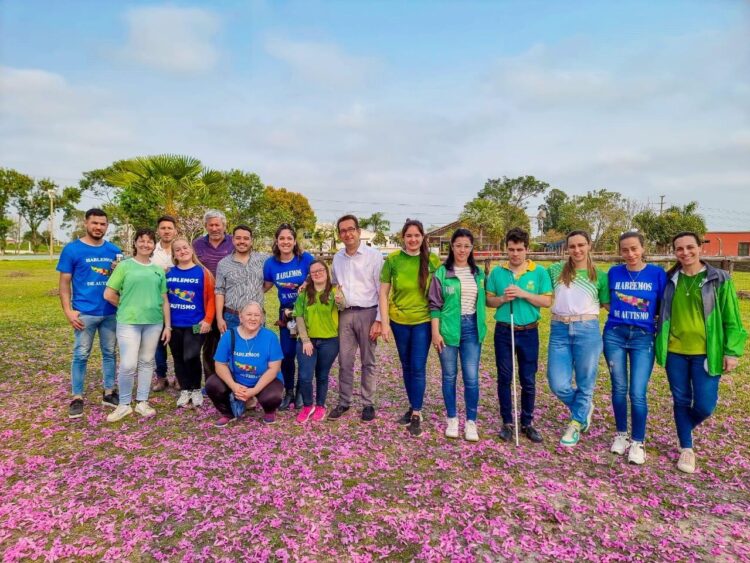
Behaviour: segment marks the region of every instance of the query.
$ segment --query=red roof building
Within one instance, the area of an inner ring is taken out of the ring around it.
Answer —
[[[718,231],[706,233],[704,237],[703,254],[707,256],[750,256],[750,231]]]

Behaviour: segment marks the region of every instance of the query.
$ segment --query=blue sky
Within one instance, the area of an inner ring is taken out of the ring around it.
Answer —
[[[0,1],[0,165],[67,184],[75,183],[83,172],[131,156],[169,152],[193,155],[214,169],[240,168],[257,172],[265,183],[302,192],[309,198],[320,220],[331,220],[342,213],[384,211],[395,228],[407,217],[418,217],[429,225],[450,222],[489,178],[531,174],[571,194],[607,187],[645,204],[655,204],[663,194],[668,204],[699,200],[710,229],[750,229],[750,11],[746,2],[394,2],[188,2]]]

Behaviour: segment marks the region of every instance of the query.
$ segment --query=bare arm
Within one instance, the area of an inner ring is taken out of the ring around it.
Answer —
[[[267,292],[274,286],[273,282],[265,281],[264,282],[263,287],[263,291],[266,292]]]
[[[103,298],[108,302],[117,308],[119,306],[120,298],[119,294],[114,290],[108,287],[106,287],[104,293]]]
[[[390,342],[392,332],[390,326],[388,301],[390,292],[391,284],[381,282],[379,292],[379,307],[381,314],[381,335],[385,342]]]
[[[71,286],[72,274],[60,272],[58,288],[60,299],[63,311],[69,323],[77,330],[81,330],[85,327],[79,316],[79,312],[72,309],[72,295]]]
[[[216,318],[217,326],[219,330],[222,334],[227,331],[227,326],[225,320],[223,319],[224,299],[224,294],[216,293],[215,298]]]
[[[268,367],[255,386],[249,389],[249,397],[255,396],[274,380],[281,369],[281,360],[278,360],[269,362]]]
[[[170,341],[172,328],[171,325],[171,312],[168,300],[166,294],[162,294],[162,308],[164,320],[164,328],[161,336],[161,340],[165,345]]]

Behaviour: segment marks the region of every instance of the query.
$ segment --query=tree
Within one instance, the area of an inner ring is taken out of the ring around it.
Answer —
[[[387,234],[390,229],[390,221],[386,220],[383,212],[376,212],[368,217],[359,218],[359,223],[362,228],[365,228],[375,233],[373,241],[374,244],[379,246],[387,244],[388,240]]]
[[[678,232],[691,231],[696,233],[700,236],[704,235],[707,229],[704,219],[698,212],[698,203],[694,201],[682,207],[676,206],[671,206],[659,214],[649,209],[637,214],[633,218],[633,223],[643,234],[657,252],[668,252],[673,238]]]
[[[525,210],[527,201],[532,198],[544,194],[549,187],[548,183],[538,180],[533,176],[523,176],[515,178],[508,178],[503,175],[502,179],[488,179],[484,187],[478,194],[479,198],[487,199],[495,202],[501,205],[506,205]]]
[[[14,224],[12,219],[6,216],[8,206],[13,199],[29,192],[34,187],[34,180],[28,176],[18,172],[13,169],[0,168],[0,252],[4,254],[6,246],[6,239]]]
[[[246,224],[256,229],[260,226],[260,212],[266,188],[257,174],[235,169],[222,173],[230,208],[228,219],[231,224]]]
[[[550,191],[545,198],[544,203],[538,207],[540,211],[544,211],[546,215],[542,229],[544,233],[550,230],[560,231],[559,225],[561,218],[561,209],[568,200],[568,195],[563,191],[555,188]]]
[[[330,250],[336,250],[336,233],[335,228],[331,225],[325,224],[317,226],[311,236],[312,244],[316,247],[318,251],[322,251],[327,242]]]
[[[316,221],[315,214],[306,197],[300,193],[289,191],[284,188],[275,188],[271,186],[267,186],[259,203],[258,225],[256,229],[256,238],[261,239],[265,238],[271,239],[279,225],[285,223],[289,224],[297,231],[298,237],[302,237],[305,232],[314,232]]]
[[[601,251],[615,248],[620,233],[626,230],[628,225],[626,206],[627,202],[619,192],[614,192],[603,189],[586,192],[587,194],[568,198],[559,208],[559,218],[555,229],[565,233],[575,230],[586,230],[591,236],[594,250]]]
[[[80,201],[82,189],[74,187],[65,187],[61,194],[57,194],[58,185],[48,179],[43,179],[36,182],[34,187],[22,194],[15,196],[12,201],[20,216],[25,220],[29,227],[29,239],[35,252],[41,243],[42,239],[39,228],[43,221],[49,218],[50,204],[49,191],[53,190],[56,194],[54,198],[55,212],[63,211],[63,222],[72,221],[76,208],[76,204]]]

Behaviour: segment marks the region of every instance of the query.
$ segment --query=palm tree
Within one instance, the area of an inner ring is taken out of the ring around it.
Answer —
[[[390,229],[390,221],[386,220],[382,212],[376,212],[371,215],[372,216],[360,218],[359,221],[360,226],[369,230],[375,233],[373,241],[375,245],[383,245],[387,243],[388,239],[386,234]]]

